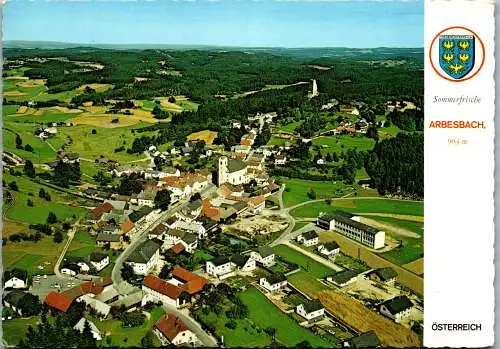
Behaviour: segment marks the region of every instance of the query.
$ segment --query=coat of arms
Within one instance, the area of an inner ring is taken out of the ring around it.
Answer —
[[[474,66],[474,54],[475,38],[471,35],[441,35],[439,38],[439,55],[440,57],[439,62],[442,69],[451,77],[458,80],[466,76],[470,72],[471,72]]]

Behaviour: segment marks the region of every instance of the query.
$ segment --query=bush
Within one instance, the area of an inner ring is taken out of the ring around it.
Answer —
[[[29,207],[33,207],[34,205],[32,200],[30,199],[28,199],[27,202],[27,206]]]
[[[226,327],[233,330],[237,327],[237,325],[236,321],[232,320],[231,320],[225,324]]]
[[[10,182],[8,185],[9,189],[14,190],[12,191],[17,191],[19,190],[18,187],[17,183],[14,181]]]
[[[98,133],[97,132],[96,129],[92,129],[91,133],[94,134]]]

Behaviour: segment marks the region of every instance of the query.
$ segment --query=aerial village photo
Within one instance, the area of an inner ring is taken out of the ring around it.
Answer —
[[[2,343],[5,347],[36,348],[272,347],[311,348],[417,347],[423,344],[424,203],[423,2],[227,0],[155,1],[35,1],[11,0],[3,8],[2,131],[3,144]]]

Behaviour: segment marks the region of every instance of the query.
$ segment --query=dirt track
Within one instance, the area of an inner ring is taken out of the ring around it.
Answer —
[[[389,223],[375,220],[370,218],[360,217],[360,221],[365,224],[375,227],[386,232],[391,232],[395,234],[404,236],[412,238],[420,238],[420,236],[414,232],[411,231],[407,229],[399,227],[397,227]]]
[[[417,222],[424,222],[424,217],[422,216],[407,215],[399,214],[379,213],[364,213],[361,215],[366,216],[372,216],[387,217],[397,219],[410,221]]]

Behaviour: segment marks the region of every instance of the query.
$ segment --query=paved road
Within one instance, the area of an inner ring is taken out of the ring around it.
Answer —
[[[163,307],[169,315],[170,314],[174,315],[178,318],[194,333],[203,344],[204,346],[209,347],[217,347],[218,345],[217,340],[212,336],[205,332],[201,327],[198,322],[196,322],[193,318],[189,316],[189,313],[187,309],[182,310],[178,309],[171,305],[165,304],[164,303]]]
[[[79,219],[73,226],[71,230],[68,231],[68,239],[65,246],[58,259],[54,266],[54,272],[57,277],[64,279],[70,279],[71,277],[67,275],[62,274],[60,271],[60,264],[61,264],[70,245],[76,233],[76,231],[79,225]]]
[[[136,287],[129,284],[121,277],[121,271],[123,264],[134,250],[143,242],[147,240],[147,234],[168,218],[179,210],[188,200],[181,200],[171,206],[169,210],[162,212],[154,219],[150,222],[135,228],[129,235],[133,236],[131,244],[119,255],[115,262],[112,272],[112,281],[118,293],[125,295],[130,293],[136,290]]]

